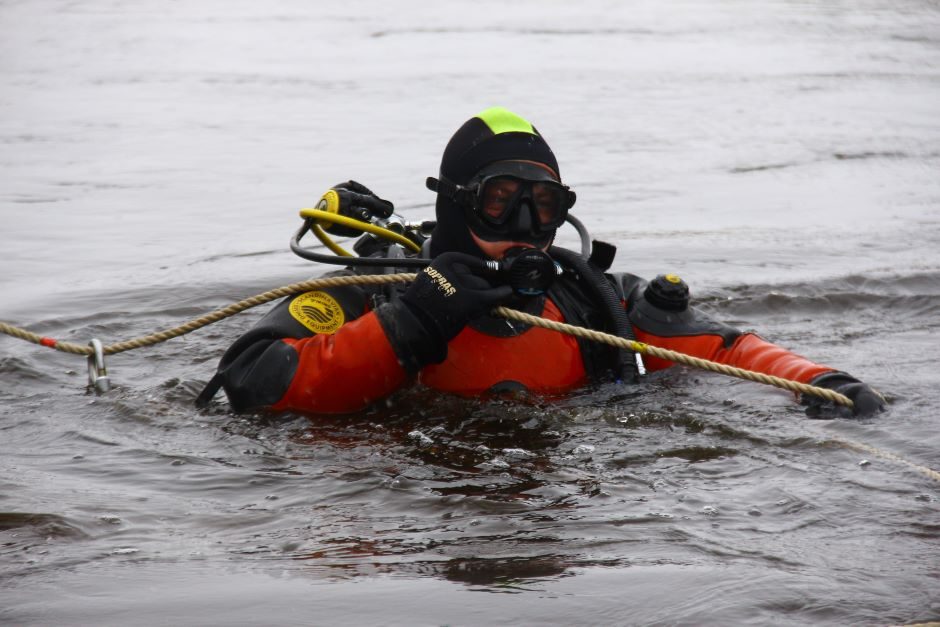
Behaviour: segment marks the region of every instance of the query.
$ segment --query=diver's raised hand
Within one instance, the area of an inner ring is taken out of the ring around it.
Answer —
[[[408,369],[415,371],[430,363],[439,363],[446,358],[448,342],[459,334],[470,320],[481,316],[495,306],[507,301],[512,295],[512,288],[507,285],[495,286],[483,277],[484,261],[480,258],[457,252],[448,252],[440,255],[426,268],[419,272],[415,280],[399,300],[382,306],[377,312],[385,330],[399,358]]]
[[[392,202],[382,199],[364,185],[353,180],[349,180],[335,185],[325,192],[316,205],[317,209],[368,223],[374,218],[388,218],[394,212],[394,206]],[[362,231],[352,226],[334,223],[328,223],[320,225],[332,234],[349,237],[360,235]]]
[[[394,206],[392,202],[381,198],[364,185],[354,180],[350,180],[334,185],[331,189],[336,191],[345,201],[349,206],[366,208],[373,216],[384,218],[390,217],[394,210]]]

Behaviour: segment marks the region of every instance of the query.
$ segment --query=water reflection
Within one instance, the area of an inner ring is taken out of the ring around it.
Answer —
[[[441,574],[449,580],[475,586],[484,586],[488,588],[496,588],[501,591],[523,591],[526,584],[536,579],[558,577],[564,574],[572,564],[563,556],[540,556],[528,558],[458,558],[448,561]]]
[[[641,390],[614,385],[585,391],[563,402],[527,398],[471,400],[445,396],[418,388],[402,392],[384,405],[350,417],[258,416],[255,422],[239,422],[238,434],[263,439],[266,429],[288,430],[285,454],[298,474],[317,473],[320,482],[314,508],[305,510],[315,524],[283,534],[297,538],[287,552],[270,550],[280,540],[264,543],[260,553],[274,559],[289,557],[331,577],[352,578],[377,574],[420,574],[502,591],[525,587],[529,581],[562,577],[576,567],[622,564],[628,559],[650,559],[635,553],[636,542],[669,542],[670,529],[685,519],[668,511],[683,487],[666,468],[691,464],[717,464],[762,441],[698,413],[664,411],[663,404],[678,404],[669,384],[654,380]],[[257,542],[245,550],[257,555]],[[659,561],[675,551],[655,555]]]

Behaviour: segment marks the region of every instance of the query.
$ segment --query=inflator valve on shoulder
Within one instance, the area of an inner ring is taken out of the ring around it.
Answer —
[[[524,296],[537,296],[545,293],[551,285],[559,272],[559,268],[553,259],[546,253],[538,249],[518,247],[510,249],[501,261],[490,260],[486,262],[486,267],[491,273],[496,274],[517,293]]]
[[[687,284],[678,276],[674,274],[659,275],[648,284],[644,292],[644,297],[647,302],[663,310],[677,312],[685,311],[688,307],[690,299],[690,292]]]

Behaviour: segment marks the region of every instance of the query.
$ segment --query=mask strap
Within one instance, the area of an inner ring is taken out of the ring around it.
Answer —
[[[430,190],[455,200],[455,198],[458,188],[455,184],[443,177],[439,179],[432,177],[427,177],[426,182],[426,187]]]
[[[459,205],[467,204],[472,207],[473,202],[472,197],[474,193],[465,187],[456,184],[442,176],[439,180],[432,177],[427,177],[426,182],[426,188],[454,201]]]

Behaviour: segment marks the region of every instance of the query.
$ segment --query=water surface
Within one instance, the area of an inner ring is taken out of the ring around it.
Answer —
[[[191,403],[226,347],[265,312],[259,308],[167,344],[108,358],[115,391],[99,398],[86,392],[83,359],[0,337],[0,620],[12,624],[881,624],[940,619],[938,483],[902,464],[846,449],[836,439],[864,442],[925,466],[939,467],[937,339],[940,315],[940,13],[935,3],[869,1],[844,5],[775,1],[428,3],[361,0],[323,8],[302,2],[0,2],[0,294],[0,318],[61,339],[117,341],[170,327],[229,302],[324,271],[291,255],[286,242],[300,222],[296,212],[337,181],[356,178],[392,200],[409,219],[431,217],[433,200],[421,182],[435,173],[444,143],[462,121],[485,107],[500,103],[532,119],[558,155],[564,179],[578,192],[577,214],[596,236],[619,246],[614,269],[646,276],[675,271],[687,279],[698,302],[721,318],[867,380],[890,396],[890,412],[873,421],[809,421],[787,392],[681,369],[632,388],[609,385],[554,402],[537,399],[459,400],[414,388],[354,417],[232,415],[222,400],[200,414]],[[560,243],[576,247],[574,232],[562,231]]]

